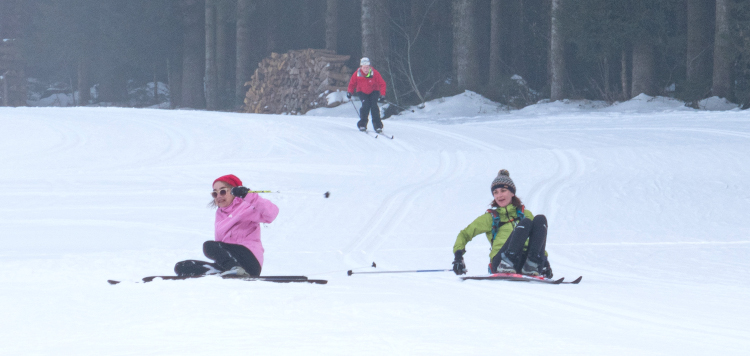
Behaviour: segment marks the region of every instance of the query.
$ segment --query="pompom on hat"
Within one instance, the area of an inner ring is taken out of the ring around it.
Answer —
[[[239,178],[232,174],[228,174],[230,175],[225,175],[218,178],[212,183],[212,185],[219,181],[225,182],[225,183],[229,184],[234,187],[243,186],[242,182]]]
[[[509,171],[505,169],[501,169],[498,174],[496,178],[492,181],[491,188],[491,192],[498,188],[504,188],[510,190],[514,195],[516,192],[516,187],[513,181],[509,175]]]
[[[370,61],[368,57],[362,57],[360,61],[360,66],[369,65],[370,65]]]

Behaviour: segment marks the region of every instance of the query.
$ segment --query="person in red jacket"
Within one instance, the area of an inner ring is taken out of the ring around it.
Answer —
[[[369,113],[372,112],[372,118],[373,126],[376,132],[381,133],[383,126],[377,101],[384,101],[386,92],[386,84],[379,72],[372,67],[368,58],[364,56],[360,62],[360,66],[351,77],[348,87],[347,98],[351,99],[352,94],[356,93],[359,97],[362,103],[360,111],[360,119],[357,125],[360,131],[365,131],[367,127]]]

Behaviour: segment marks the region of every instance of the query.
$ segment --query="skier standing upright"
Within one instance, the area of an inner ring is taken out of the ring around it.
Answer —
[[[377,133],[381,133],[383,126],[377,101],[385,101],[386,89],[386,84],[379,72],[373,68],[370,64],[369,58],[363,57],[360,61],[360,66],[351,77],[348,87],[347,94],[347,98],[351,99],[354,92],[358,95],[362,103],[360,111],[360,119],[357,125],[360,131],[365,131],[367,127],[369,113],[372,112],[372,117],[373,127]]]
[[[552,277],[552,272],[546,254],[547,221],[544,215],[534,216],[530,211],[526,210],[520,199],[515,195],[516,187],[507,170],[502,169],[491,185],[491,191],[493,195],[492,208],[476,219],[468,226],[458,234],[453,249],[454,255],[453,270],[458,275],[467,273],[463,257],[466,244],[479,234],[485,233],[491,245],[490,260],[490,273],[520,273],[525,275],[536,276]]]

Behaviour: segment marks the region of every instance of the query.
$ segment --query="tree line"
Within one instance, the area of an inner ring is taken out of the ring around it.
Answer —
[[[325,48],[352,57],[349,67],[357,67],[359,58],[366,55],[388,83],[390,100],[402,104],[415,104],[468,89],[518,108],[545,98],[566,99],[626,100],[640,94],[673,96],[692,104],[709,96],[724,97],[747,106],[750,102],[750,0],[191,0],[1,0],[0,9],[0,72],[65,83],[79,92],[79,105],[90,104],[89,89],[96,85],[99,101],[117,104],[126,102],[128,83],[168,82],[172,106],[213,110],[238,110],[243,104],[247,83],[261,60],[272,53],[307,48]]]

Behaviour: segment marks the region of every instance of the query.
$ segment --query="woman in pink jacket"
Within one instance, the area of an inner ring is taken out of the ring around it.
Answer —
[[[217,207],[215,223],[215,241],[206,241],[203,245],[204,255],[215,262],[191,260],[178,262],[175,266],[175,271],[178,276],[192,276],[218,273],[251,276],[259,276],[262,268],[264,251],[260,237],[260,223],[271,223],[276,217],[279,211],[276,205],[254,193],[248,193],[248,188],[244,187],[240,179],[232,174],[217,178],[214,182],[212,195],[214,199],[212,205]]]

